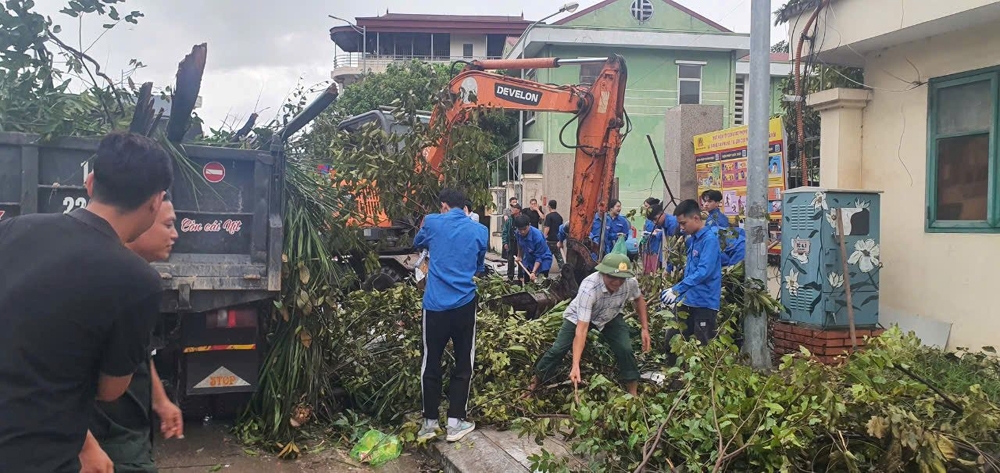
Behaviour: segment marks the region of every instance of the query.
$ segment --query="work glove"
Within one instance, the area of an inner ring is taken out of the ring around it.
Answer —
[[[675,302],[677,298],[677,295],[672,288],[661,292],[660,297],[661,304],[664,306],[667,306]]]

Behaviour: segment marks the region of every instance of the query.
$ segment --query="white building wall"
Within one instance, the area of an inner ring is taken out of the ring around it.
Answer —
[[[873,88],[873,98],[863,111],[862,179],[864,188],[882,190],[882,235],[881,310],[883,322],[899,319],[911,326],[934,327],[933,321],[946,322],[924,333],[924,338],[938,336],[952,324],[947,346],[977,348],[984,345],[1000,346],[1000,304],[995,303],[992,296],[997,290],[997,272],[1000,267],[1000,234],[925,233],[926,194],[928,87],[911,83],[1000,64],[1000,30],[994,25],[983,25],[972,29],[924,39],[866,55],[865,82]],[[927,6],[974,2],[953,1],[949,2],[905,2]],[[857,36],[853,31],[844,31],[845,36]]]
[[[463,57],[463,48],[465,44],[473,44],[473,58],[485,58],[487,53],[487,35],[463,35],[451,34],[451,55],[454,59]]]

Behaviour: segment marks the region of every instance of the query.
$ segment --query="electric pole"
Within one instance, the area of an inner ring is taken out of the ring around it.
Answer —
[[[747,236],[747,249],[745,261],[747,283],[757,280],[764,282],[765,289],[767,280],[768,204],[767,195],[769,148],[770,60],[770,0],[751,0],[751,11],[749,95],[747,202],[745,229]],[[744,313],[744,340],[743,351],[749,356],[752,366],[759,369],[770,369],[771,361],[767,337],[768,314]]]

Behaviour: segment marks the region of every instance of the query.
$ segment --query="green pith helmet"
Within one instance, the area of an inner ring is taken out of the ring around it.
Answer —
[[[617,253],[610,253],[604,257],[600,263],[596,266],[596,270],[601,273],[610,276],[620,278],[634,278],[635,276],[631,261],[626,255]]]

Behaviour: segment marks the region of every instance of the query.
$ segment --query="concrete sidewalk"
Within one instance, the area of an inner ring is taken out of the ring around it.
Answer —
[[[541,446],[537,445],[531,437],[518,438],[517,433],[512,431],[500,431],[488,428],[474,431],[459,442],[451,443],[440,440],[430,446],[430,450],[442,466],[446,473],[484,473],[503,472],[508,473],[531,472],[529,456],[541,453],[543,448],[557,457],[572,457],[568,444],[554,438],[546,438]]]

